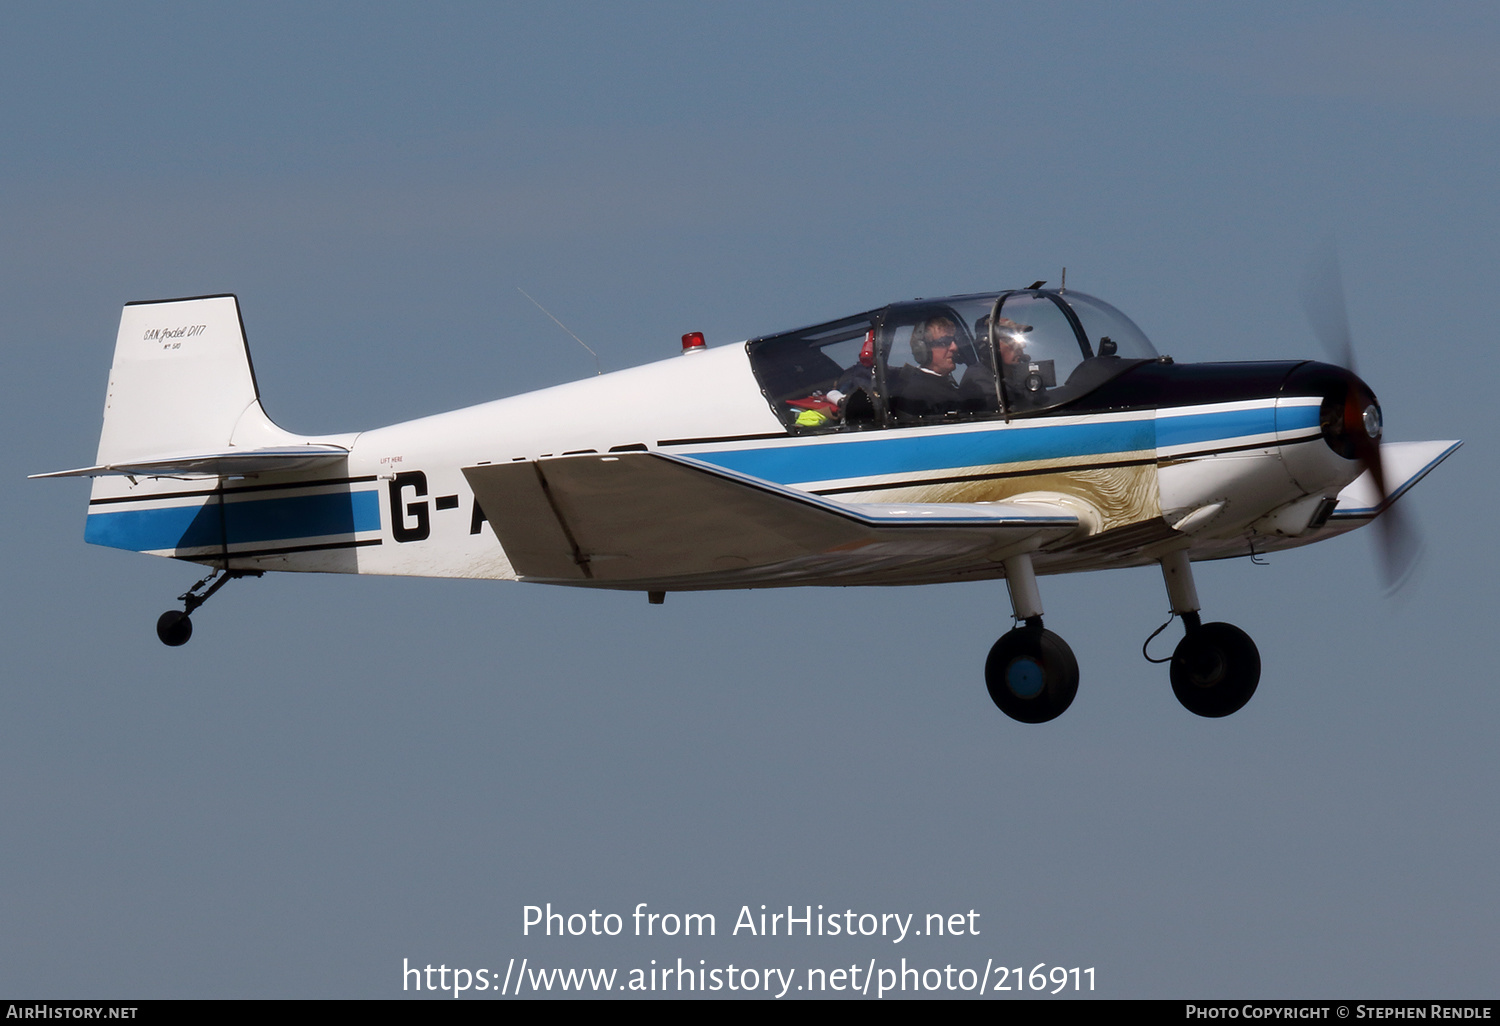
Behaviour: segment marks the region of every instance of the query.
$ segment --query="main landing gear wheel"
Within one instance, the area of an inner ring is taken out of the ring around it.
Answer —
[[[1080,674],[1075,656],[1065,641],[1052,632],[1039,627],[1026,626],[1014,629],[1002,636],[991,649],[985,665],[985,678],[990,697],[1005,714],[1021,722],[1038,723],[1050,721],[1066,711],[1076,694]]]
[[[159,639],[166,645],[174,647],[184,645],[192,636],[192,623],[188,614],[179,610],[168,610],[158,618],[156,629]]]
[[[1171,658],[1170,677],[1174,693],[1183,706],[1198,716],[1214,718],[1227,716],[1241,709],[1252,697],[1257,687],[1261,671],[1260,657],[1253,641],[1245,632],[1228,623],[1214,622],[1190,630],[1178,645]]]

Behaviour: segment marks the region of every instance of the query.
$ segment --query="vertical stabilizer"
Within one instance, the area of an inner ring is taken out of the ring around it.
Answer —
[[[273,426],[261,410],[236,296],[225,295],[127,304],[122,313],[110,376],[97,464],[110,465],[175,454],[220,451],[231,445],[237,427],[257,445],[292,436]]]

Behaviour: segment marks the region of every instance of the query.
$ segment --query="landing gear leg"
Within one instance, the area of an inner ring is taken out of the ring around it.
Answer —
[[[1259,654],[1254,642],[1244,631],[1228,623],[1218,622],[1203,624],[1189,560],[1185,550],[1179,550],[1162,557],[1161,564],[1173,613],[1182,619],[1186,633],[1171,657],[1170,677],[1174,693],[1183,707],[1200,716],[1215,718],[1227,716],[1241,709],[1252,697],[1258,685],[1261,669]]]
[[[261,577],[264,571],[226,570],[216,569],[177,598],[184,603],[184,610],[168,610],[159,617],[156,626],[157,636],[165,644],[174,648],[186,644],[192,634],[191,614],[229,581],[242,577]]]
[[[1014,618],[1023,624],[1002,636],[991,649],[985,665],[986,684],[992,700],[1007,715],[1021,722],[1040,723],[1054,719],[1067,709],[1076,695],[1079,673],[1075,656],[1065,641],[1043,627],[1041,602],[1030,555],[1023,554],[1004,561]]]

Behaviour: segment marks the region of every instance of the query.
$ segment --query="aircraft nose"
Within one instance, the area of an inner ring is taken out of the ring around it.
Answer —
[[[1372,450],[1378,450],[1379,440],[1383,431],[1383,418],[1378,401],[1367,384],[1350,372],[1345,372],[1348,376],[1347,384],[1341,389],[1333,390],[1326,394],[1320,408],[1320,424],[1325,441],[1337,453],[1347,459],[1361,459],[1369,456]]]
[[[1378,447],[1383,430],[1383,414],[1372,389],[1352,371],[1329,364],[1307,363],[1294,370],[1284,384],[1283,395],[1303,395],[1320,397],[1319,422],[1322,435],[1329,448],[1342,457],[1351,460],[1368,458]]]

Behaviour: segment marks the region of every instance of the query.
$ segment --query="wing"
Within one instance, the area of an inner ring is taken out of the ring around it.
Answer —
[[[579,455],[464,468],[465,477],[517,573],[530,580],[643,588],[653,585],[679,588],[828,583],[906,583],[951,576],[954,570],[978,563],[993,574],[1001,558],[1068,536],[1079,528],[1078,517],[1064,508],[1040,503],[910,504],[862,504],[838,502],[683,458],[645,451],[604,455]]]

